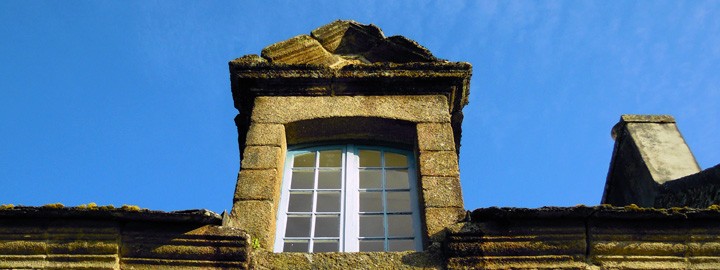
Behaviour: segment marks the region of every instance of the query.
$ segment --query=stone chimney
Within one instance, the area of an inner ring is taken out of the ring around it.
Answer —
[[[674,118],[668,115],[622,115],[620,121],[612,128],[612,137],[616,140],[603,196],[602,203],[620,206],[635,204],[642,207],[653,207],[660,188],[666,182],[699,172],[700,168],[677,127]]]

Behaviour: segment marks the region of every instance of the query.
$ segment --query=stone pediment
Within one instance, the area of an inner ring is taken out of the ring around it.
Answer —
[[[263,49],[261,55],[262,59],[255,59],[275,64],[302,64],[319,65],[334,68],[339,68],[351,64],[434,62],[442,61],[433,56],[431,52],[416,42],[401,36],[385,37],[381,30],[372,24],[364,25],[353,21],[339,20],[313,30],[310,35],[300,35],[271,45]]]

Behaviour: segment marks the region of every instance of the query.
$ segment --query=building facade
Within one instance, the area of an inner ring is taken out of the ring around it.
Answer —
[[[720,269],[720,166],[701,171],[670,116],[624,115],[612,131],[616,142],[601,205],[593,207],[495,208],[464,210],[458,164],[464,107],[468,101],[471,64],[438,59],[418,43],[401,36],[385,37],[378,27],[350,21],[336,21],[312,31],[266,47],[260,55],[247,55],[229,62],[232,96],[236,107],[240,165],[231,213],[221,216],[208,211],[161,212],[130,208],[41,206],[0,208],[0,268],[199,269]]]

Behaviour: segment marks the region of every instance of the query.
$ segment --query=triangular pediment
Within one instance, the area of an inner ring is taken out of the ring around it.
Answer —
[[[310,35],[300,35],[271,45],[264,48],[261,55],[264,61],[275,64],[310,64],[326,66],[333,68],[339,68],[346,65],[353,64],[392,63],[433,62],[443,61],[433,56],[431,52],[416,42],[401,36],[386,37],[378,27],[373,25],[364,25],[353,21],[339,20],[313,30]]]

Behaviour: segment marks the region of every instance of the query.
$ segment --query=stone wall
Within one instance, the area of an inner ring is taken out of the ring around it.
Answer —
[[[447,268],[452,269],[663,269],[720,269],[720,212],[716,209],[651,209],[635,207],[618,208],[600,207],[548,208],[535,209],[499,208],[477,209],[470,214],[471,221],[460,224],[450,231],[446,245]]]
[[[140,210],[59,208],[43,207],[6,207],[0,211],[0,269],[201,269],[247,269],[249,245],[248,239],[243,231],[232,228],[219,226],[221,218],[215,214],[206,211],[164,212]]]

